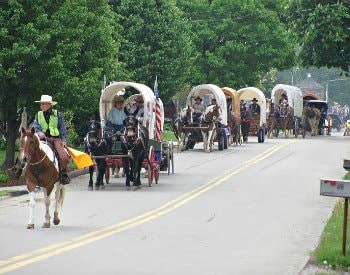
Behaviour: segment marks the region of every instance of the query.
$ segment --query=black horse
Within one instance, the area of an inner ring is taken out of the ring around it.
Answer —
[[[102,138],[99,138],[99,134],[101,127],[100,123],[95,120],[89,120],[89,131],[84,139],[85,152],[93,156],[102,156],[106,155],[110,151],[111,143],[111,138],[113,134],[112,131],[106,128],[103,132]],[[104,158],[95,158],[97,169],[97,176],[95,186],[96,190],[100,189],[104,189],[104,184],[103,179],[106,169],[107,164]],[[90,178],[89,181],[89,187],[88,185],[89,190],[93,190],[93,180],[94,166],[90,166],[89,169]]]
[[[126,187],[128,191],[130,188],[130,182],[132,181],[135,190],[140,188],[141,184],[140,177],[140,172],[142,167],[142,163],[145,158],[149,159],[148,158],[147,149],[148,147],[149,135],[147,128],[141,126],[135,116],[128,116],[123,122],[125,129],[124,135],[121,138],[122,143],[121,144],[123,155],[127,155],[129,157],[123,157],[123,167],[125,172],[126,178]]]

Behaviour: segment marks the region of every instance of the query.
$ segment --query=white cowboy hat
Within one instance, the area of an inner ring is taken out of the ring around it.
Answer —
[[[57,104],[57,102],[56,101],[52,101],[52,97],[48,95],[41,95],[41,97],[40,101],[34,101],[37,103],[49,103],[53,105]]]

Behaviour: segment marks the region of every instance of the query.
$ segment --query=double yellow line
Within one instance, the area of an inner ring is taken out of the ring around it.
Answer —
[[[180,207],[224,182],[234,175],[239,173],[270,156],[290,144],[296,142],[291,140],[272,147],[255,157],[245,162],[238,168],[231,169],[222,175],[213,179],[207,183],[192,190],[174,199],[155,209],[138,216],[98,230],[58,243],[48,246],[17,256],[8,259],[0,262],[0,274],[12,271],[43,260],[63,253],[89,244],[140,225],[160,217]]]

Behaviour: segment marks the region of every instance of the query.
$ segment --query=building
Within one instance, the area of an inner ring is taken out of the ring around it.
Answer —
[[[296,87],[300,88],[303,94],[304,101],[305,100],[314,100],[312,99],[319,100],[326,100],[326,89],[320,84],[311,77],[311,74],[308,74],[307,78],[296,84]]]

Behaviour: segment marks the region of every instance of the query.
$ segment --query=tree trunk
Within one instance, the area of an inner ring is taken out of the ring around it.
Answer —
[[[13,166],[14,165],[15,151],[15,147],[16,139],[18,134],[18,130],[17,128],[18,124],[16,120],[17,119],[10,119],[6,121],[7,123],[7,129],[5,137],[7,142],[6,154],[5,163],[5,168],[9,168]]]

